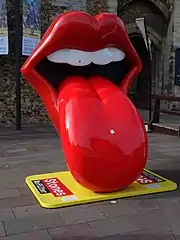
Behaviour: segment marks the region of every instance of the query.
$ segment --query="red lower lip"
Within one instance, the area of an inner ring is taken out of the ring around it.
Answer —
[[[60,134],[65,156],[70,170],[75,179],[83,186],[97,192],[110,192],[119,190],[126,187],[136,179],[144,167],[146,162],[147,152],[147,142],[146,135],[143,124],[136,110],[127,97],[121,92],[119,88],[106,79],[98,76],[92,78],[88,81],[80,77],[71,77],[65,80],[62,85],[59,93],[58,102],[59,114]]]

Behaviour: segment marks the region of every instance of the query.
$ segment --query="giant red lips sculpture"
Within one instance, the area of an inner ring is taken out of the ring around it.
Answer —
[[[58,133],[61,139],[64,152],[68,167],[75,180],[83,186],[96,192],[111,192],[126,188],[138,178],[146,163],[148,150],[147,138],[143,122],[140,117],[136,109],[127,96],[130,85],[141,70],[141,62],[129,39],[123,23],[121,19],[115,15],[107,13],[100,14],[94,17],[84,12],[70,12],[61,15],[55,19],[34,51],[22,67],[21,72],[39,95],[44,103],[50,118]]]

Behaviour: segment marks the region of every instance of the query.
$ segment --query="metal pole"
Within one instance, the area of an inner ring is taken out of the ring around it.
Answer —
[[[15,72],[16,90],[16,130],[21,130],[21,92],[20,79],[21,75],[20,70],[21,52],[21,0],[16,0],[15,3],[15,46],[16,44],[15,53]]]
[[[146,22],[146,18],[144,18],[145,36],[146,35],[147,48],[150,61],[150,70],[148,76],[149,80],[148,78],[149,88],[149,125],[148,123],[149,130],[152,130],[152,63],[151,48],[148,37],[147,26]]]

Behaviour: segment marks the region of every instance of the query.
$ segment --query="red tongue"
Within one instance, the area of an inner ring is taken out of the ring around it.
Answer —
[[[69,169],[76,180],[85,187],[97,192],[109,192],[118,190],[127,186],[136,180],[145,165],[147,154],[146,144],[147,142],[146,135],[143,124],[135,108],[124,94],[110,81],[99,76],[93,77],[89,80],[84,79],[78,76],[76,77],[70,77],[64,81],[59,90],[58,103],[59,115],[60,133],[65,156]]]

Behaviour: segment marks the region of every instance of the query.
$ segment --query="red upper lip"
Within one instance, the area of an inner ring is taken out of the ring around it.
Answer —
[[[88,51],[95,51],[110,46],[114,46],[120,49],[125,52],[128,63],[132,65],[141,65],[139,58],[136,53],[132,46],[128,37],[123,23],[121,19],[115,15],[106,13],[97,15],[95,18],[86,13],[82,12],[71,12],[66,14],[60,15],[53,23],[49,28],[40,43],[31,56],[26,62],[21,70],[24,75],[26,75],[26,69],[29,71],[35,67],[43,58],[60,49],[64,48],[68,48],[81,50]]]

